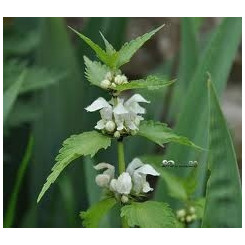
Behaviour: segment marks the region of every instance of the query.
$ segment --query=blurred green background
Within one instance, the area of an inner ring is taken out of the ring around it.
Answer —
[[[123,67],[123,72],[131,79],[137,79],[153,73],[168,79],[178,78],[176,84],[168,88],[160,89],[155,93],[149,91],[142,94],[153,102],[148,106],[146,118],[162,121],[174,126],[182,113],[182,105],[191,93],[187,93],[197,69],[201,63],[210,41],[216,33],[220,24],[225,21],[221,18],[105,18],[4,18],[3,23],[4,82],[3,86],[4,96],[4,161],[3,166],[4,222],[7,227],[82,227],[78,214],[100,199],[100,191],[94,183],[95,172],[92,166],[102,160],[116,165],[116,149],[114,145],[106,151],[101,151],[94,159],[82,158],[69,166],[37,206],[36,199],[54,163],[54,159],[58,152],[64,139],[71,135],[92,129],[100,115],[95,113],[87,115],[84,108],[100,95],[106,97],[106,93],[95,87],[90,86],[84,77],[83,55],[96,59],[94,53],[76,36],[67,27],[68,25],[81,32],[100,45],[104,42],[99,35],[100,30],[115,48],[119,49],[124,42],[132,39],[164,23],[165,27],[136,54],[131,62]],[[233,137],[240,169],[241,165],[242,97],[241,92],[242,70],[241,39],[239,35],[229,57],[229,40],[221,47],[217,46],[221,53],[218,59],[229,59],[222,67],[225,71],[224,77],[220,78],[222,85],[219,92],[222,96],[222,108],[228,121]],[[139,155],[157,153],[163,155],[164,151],[149,142],[136,138],[127,140],[126,147],[126,162]],[[103,227],[117,227],[119,223],[118,213],[115,209],[103,222]],[[210,56],[210,61],[215,74],[223,71],[217,57]],[[155,199],[165,199],[158,190]],[[233,27],[231,21],[226,19],[226,27]],[[199,191],[203,196],[204,188],[200,183]],[[193,135],[190,139],[198,143]],[[200,98],[200,103],[205,103]],[[214,47],[213,53],[217,52]]]

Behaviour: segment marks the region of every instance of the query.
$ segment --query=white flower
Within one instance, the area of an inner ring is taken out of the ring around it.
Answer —
[[[176,217],[180,219],[184,217],[185,217],[186,213],[185,209],[179,209],[181,210],[177,210],[176,214],[178,216]]]
[[[104,129],[110,133],[113,133],[115,130],[122,134],[126,132],[135,132],[138,128],[140,121],[144,119],[141,115],[145,113],[145,109],[138,104],[141,103],[150,103],[146,100],[140,95],[136,94],[124,102],[123,98],[117,98],[116,102],[112,100],[108,102],[103,98],[101,97],[96,100],[89,106],[85,108],[87,111],[92,112],[100,110],[101,120],[98,121],[95,128],[100,130]],[[114,126],[115,123],[115,128]]]
[[[101,174],[98,174],[95,179],[96,184],[101,187],[105,188],[106,186],[108,189],[110,181],[114,178],[115,168],[115,167],[110,164],[106,163],[100,163],[93,167],[97,170],[107,169]]]
[[[146,176],[149,175],[158,176],[160,175],[151,165],[147,164],[143,164],[140,159],[136,158],[128,165],[128,166],[126,170],[132,178],[133,184],[133,189],[136,194],[143,193],[141,192],[146,193],[153,190],[154,189],[150,187],[149,182],[146,181]]]
[[[130,192],[132,188],[132,181],[130,176],[129,173],[124,172],[117,178],[119,179],[112,179],[110,183],[110,190],[114,192],[116,192],[120,194],[124,194],[128,195]]]

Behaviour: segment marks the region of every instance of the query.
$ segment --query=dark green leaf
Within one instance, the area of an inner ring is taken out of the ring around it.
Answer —
[[[153,228],[171,228],[176,227],[176,221],[175,216],[172,211],[170,207],[165,203],[152,201],[145,201],[147,202],[137,203],[135,202],[129,205],[123,206],[121,209],[121,217],[125,217],[125,218],[127,222],[130,227]]]

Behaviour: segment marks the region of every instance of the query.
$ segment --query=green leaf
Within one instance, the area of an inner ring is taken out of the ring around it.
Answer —
[[[117,202],[115,198],[107,198],[95,204],[91,207],[85,212],[81,212],[80,215],[80,216],[83,221],[83,226],[85,226],[87,228],[99,228],[99,226],[100,222],[103,217]]]
[[[176,220],[171,208],[165,203],[153,201],[145,201],[147,202],[137,203],[135,202],[129,205],[123,206],[121,209],[121,217],[125,217],[125,218],[127,222],[130,227],[153,228],[171,228],[176,227]]]
[[[110,70],[107,66],[103,65],[99,62],[95,61],[91,61],[90,59],[85,56],[84,55],[84,60],[86,67],[85,71],[85,75],[89,82],[94,85],[100,87],[101,81],[104,80],[105,76]]]
[[[110,67],[113,67],[113,64],[115,59],[117,55],[117,53],[111,54],[106,53],[100,46],[96,44],[90,39],[81,33],[80,33],[74,29],[68,26],[73,32],[74,32],[85,42],[94,50],[96,54],[99,59]]]
[[[26,72],[25,78],[21,87],[20,93],[24,93],[37,90],[46,88],[48,86],[55,84],[63,78],[64,78],[65,74],[64,72],[60,72],[52,70],[49,70],[45,68],[42,68],[38,66],[27,67],[27,66],[24,62],[20,62],[15,60],[7,62],[4,66],[4,90],[11,86],[25,68]]]
[[[100,31],[100,34],[105,44],[106,49],[106,53],[110,55],[112,55],[116,53],[116,51],[113,46],[109,43],[102,33]]]
[[[165,81],[162,79],[155,76],[150,75],[145,79],[133,80],[128,83],[116,86],[115,89],[116,90],[121,92],[122,91],[133,89],[146,89],[153,90],[161,88],[172,84],[176,80],[169,81]]]
[[[50,186],[57,178],[63,170],[66,167],[74,160],[81,156],[89,155],[92,157],[102,148],[106,149],[111,143],[111,138],[107,136],[101,134],[96,131],[92,131],[90,132],[85,132],[81,134],[77,135],[73,135],[67,139],[63,143],[63,147],[60,149],[59,154],[56,158],[56,163],[52,169],[52,173],[48,176],[47,180],[42,189],[38,197],[37,202],[39,202],[42,197],[49,188]]]
[[[147,41],[157,32],[165,25],[161,25],[161,26],[154,30],[139,37],[134,40],[130,41],[129,43],[125,43],[118,52],[118,56],[117,58],[115,67],[119,68],[120,67],[125,64],[129,62],[133,55],[140,49],[143,44]]]
[[[189,146],[193,147],[197,149],[202,150],[203,149],[199,147],[193,143],[188,139],[186,137],[180,136],[174,133],[174,131],[165,124],[163,123],[151,121],[143,121],[140,125],[139,130],[137,134],[138,135],[142,136],[152,141],[161,146],[166,143],[172,142]]]
[[[30,135],[29,139],[25,152],[19,167],[16,178],[15,183],[13,190],[11,194],[10,200],[7,208],[6,215],[4,218],[4,226],[5,228],[9,228],[12,227],[14,221],[16,209],[16,205],[18,200],[18,197],[26,170],[31,158],[33,147],[33,137],[31,136]]]
[[[242,227],[242,198],[241,185],[236,156],[230,134],[224,117],[220,107],[213,83],[209,79],[208,83],[209,99],[209,111],[210,115],[209,120],[209,145],[208,168],[210,171],[210,176],[207,183],[206,196],[206,203],[202,227],[211,227],[215,228],[222,227]]]
[[[3,122],[4,124],[9,114],[12,109],[15,102],[19,93],[20,93],[21,87],[25,78],[26,73],[25,69],[19,76],[17,80],[4,92],[3,97]]]

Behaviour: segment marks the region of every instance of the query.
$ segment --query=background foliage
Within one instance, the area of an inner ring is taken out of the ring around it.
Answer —
[[[207,133],[209,129],[208,90],[206,84],[207,72],[211,73],[214,85],[220,98],[229,79],[231,85],[241,81],[241,65],[239,61],[239,46],[241,42],[241,18],[235,18],[111,18],[6,18],[4,22],[4,116],[4,226],[9,227],[82,227],[79,212],[85,210],[100,199],[101,194],[94,182],[95,171],[92,166],[102,160],[116,165],[116,150],[114,145],[106,151],[98,153],[94,158],[86,157],[69,166],[37,206],[36,202],[37,196],[52,166],[63,141],[71,135],[90,130],[97,120],[98,115],[92,113],[88,118],[83,108],[100,95],[105,96],[104,92],[85,81],[83,55],[95,60],[93,52],[67,27],[68,25],[83,33],[96,43],[103,45],[99,32],[100,30],[109,42],[118,50],[123,43],[164,23],[167,25],[159,32],[159,38],[155,37],[138,53],[131,63],[125,65],[122,70],[133,80],[144,78],[150,73],[159,75],[167,80],[177,79],[174,85],[153,91],[139,91],[152,102],[147,108],[147,118],[170,124],[180,134],[186,136],[201,147],[208,149]],[[170,145],[166,150],[149,143],[141,137],[127,138],[126,147],[126,159],[128,163],[133,157],[144,155],[155,166],[164,159],[172,159],[179,163],[197,159],[200,164],[194,174],[186,169],[171,169],[166,172],[158,169],[164,173],[156,183],[150,179],[152,185],[156,185],[156,190],[150,197],[158,201],[169,202],[173,209],[183,207],[184,203],[191,198],[192,204],[198,206],[206,192],[208,156],[207,151],[196,151],[181,145]],[[226,222],[229,217],[233,219],[232,226],[239,226],[240,212],[235,218],[232,212],[218,215],[228,218],[216,224],[212,219],[216,209],[225,210],[226,201],[212,199],[210,194],[211,201],[207,206],[204,226],[230,226]],[[222,164],[224,176],[232,168],[234,174],[230,181],[223,181],[224,189],[235,188],[240,177],[236,174],[237,163],[231,150],[232,166],[227,163]],[[101,222],[100,227],[118,227],[120,218],[117,205]],[[239,201],[237,195],[229,198],[236,204],[229,203],[234,209]],[[125,210],[124,215],[135,215],[134,210]],[[192,186],[185,183],[189,176],[194,181]],[[237,158],[241,161],[238,142],[236,146]],[[221,143],[227,132],[219,132]],[[210,186],[208,192],[215,194],[215,189]],[[200,222],[192,225],[200,227]],[[227,143],[228,150],[231,143]],[[216,154],[216,161],[220,160]]]

